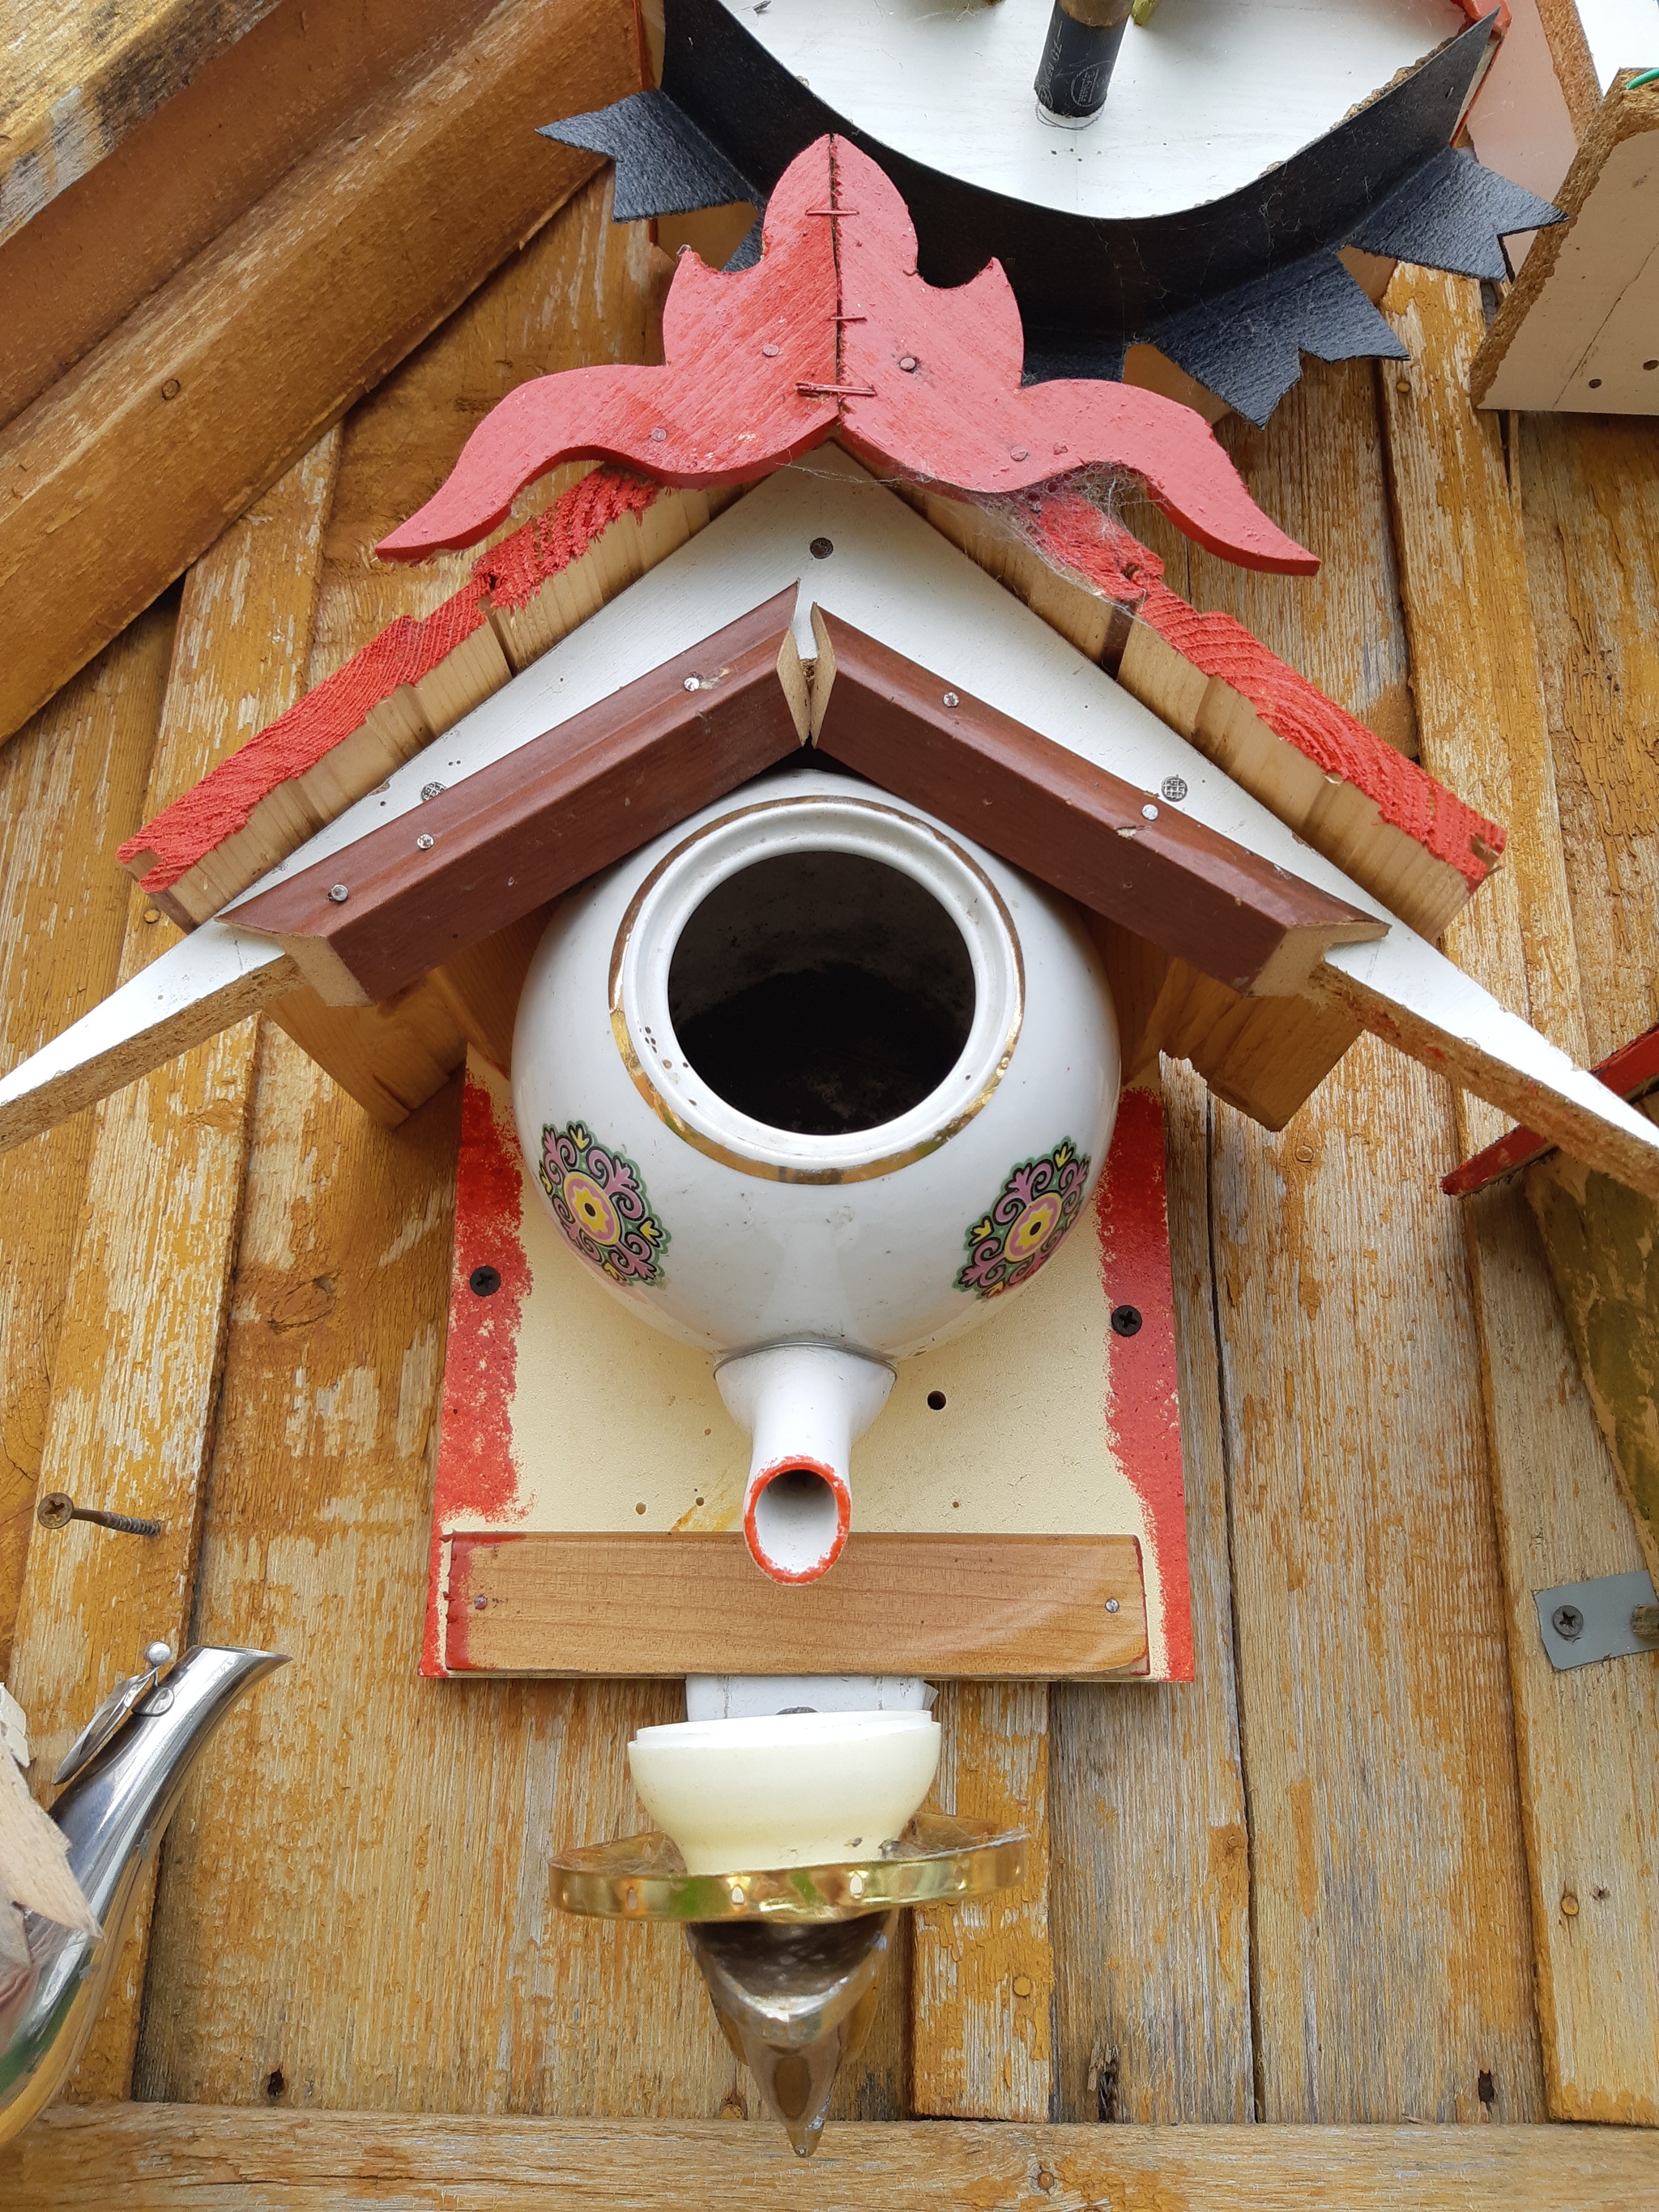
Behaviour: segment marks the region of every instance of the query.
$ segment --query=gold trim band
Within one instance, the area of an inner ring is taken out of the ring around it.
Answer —
[[[828,1185],[859,1182],[896,1171],[934,1152],[972,1121],[988,1102],[1010,1065],[1023,1023],[1025,985],[1022,947],[1009,910],[994,883],[965,850],[933,824],[904,811],[859,798],[820,793],[761,802],[721,817],[680,842],[653,868],[629,903],[614,941],[608,979],[611,1028],[625,1069],[652,1110],[672,1132],[698,1151],[727,1166],[785,1183]],[[682,855],[710,836],[750,815],[829,805],[848,806],[908,824],[936,840],[978,880],[996,910],[1013,952],[1014,1009],[996,1066],[975,1098],[939,1130],[898,1152],[855,1166],[811,1169],[769,1161],[742,1153],[691,1127],[662,1095],[637,1056],[622,1004],[622,981],[626,952],[641,908],[663,875]]]

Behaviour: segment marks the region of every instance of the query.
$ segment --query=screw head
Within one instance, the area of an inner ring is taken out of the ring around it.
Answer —
[[[501,1278],[499,1271],[491,1266],[483,1265],[473,1269],[469,1277],[469,1286],[474,1293],[481,1297],[493,1296],[501,1287]]]
[[[683,688],[687,693],[694,693],[701,689],[701,679],[694,674],[684,678]]]
[[[72,1498],[66,1493],[52,1492],[39,1497],[36,1506],[36,1518],[42,1526],[55,1528],[68,1525],[73,1516],[74,1504]]]
[[[1159,814],[1159,811],[1157,805],[1149,802],[1144,805],[1140,811],[1144,819],[1149,822],[1158,820]]]
[[[422,802],[428,801],[441,794],[447,787],[441,781],[432,781],[423,785],[421,789],[420,797]]]
[[[422,833],[416,841],[416,849],[423,851],[433,849],[435,842],[434,837],[429,833]]]
[[[1160,787],[1161,796],[1170,803],[1178,804],[1185,800],[1188,795],[1189,787],[1186,781],[1179,775],[1170,775],[1164,780]]]
[[[1106,1600],[1105,1609],[1109,1613],[1115,1614],[1120,1609],[1120,1601],[1115,1598]]]
[[[1564,1604],[1556,1607],[1551,1616],[1552,1625],[1556,1633],[1565,1640],[1577,1640],[1582,1634],[1584,1625],[1584,1617],[1580,1608],[1570,1604]]]
[[[1023,447],[1013,447],[1010,448],[1011,458],[1018,462],[1024,461],[1029,458],[1029,450]]]
[[[474,1596],[472,1602],[474,1609],[480,1611],[486,1609],[489,1601],[486,1595],[480,1593]]]
[[[173,1647],[164,1640],[156,1640],[145,1646],[142,1656],[145,1668],[157,1668],[170,1664],[174,1656]]]
[[[906,354],[899,358],[897,365],[903,373],[915,373],[918,367],[917,358],[913,356]]]
[[[1132,1305],[1123,1304],[1114,1308],[1110,1316],[1110,1325],[1113,1332],[1120,1337],[1127,1338],[1138,1334],[1143,1326],[1143,1317],[1139,1310]]]
[[[337,884],[330,887],[327,896],[331,902],[336,903],[343,903],[349,899],[349,886],[343,884]]]
[[[653,441],[662,442],[666,441],[668,434],[666,428],[663,427],[653,427],[650,433],[650,437]]]
[[[954,708],[960,704],[959,696],[953,691],[945,691],[942,696],[942,704],[949,708]]]
[[[761,349],[763,356],[769,358],[775,358],[781,351],[778,344],[773,342],[764,343]]]
[[[809,551],[815,559],[823,560],[830,556],[834,551],[834,542],[827,537],[818,537],[810,542]]]
[[[179,378],[173,376],[167,379],[161,386],[161,395],[164,401],[170,401],[176,397],[181,389],[181,383]]]

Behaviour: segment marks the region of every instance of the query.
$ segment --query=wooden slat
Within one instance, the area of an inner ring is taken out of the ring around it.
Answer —
[[[254,27],[170,92],[162,107],[112,145],[105,136],[101,157],[0,246],[0,294],[8,302],[7,344],[0,362],[0,422],[10,421],[229,224],[244,214],[271,185],[397,75],[417,74],[423,51],[467,35],[494,0],[355,0],[352,7],[320,10],[301,0],[279,0],[260,10],[232,0],[232,17],[259,14]],[[88,9],[33,8],[21,1],[31,20],[95,21],[130,35],[130,15],[155,15],[154,4],[94,19]],[[191,11],[204,28],[226,11],[191,0]]]
[[[1249,1843],[1240,1747],[1208,1212],[1208,1113],[1201,1084],[1189,1071],[1164,1072],[1169,1219],[1177,1332],[1195,1680],[1175,1685],[1057,1686],[1051,1694],[1049,1908],[1057,1968],[1056,2105],[1062,2118],[1145,2123],[1245,2121],[1253,2112]]]
[[[507,927],[799,750],[805,733],[786,687],[793,684],[804,724],[805,689],[792,629],[796,592],[792,588],[422,806],[417,821],[430,849],[417,849],[415,823],[405,818],[370,831],[353,846],[250,898],[235,909],[237,926],[270,934],[283,945],[327,1004],[374,1003],[391,998],[484,935]]]
[[[1653,917],[1659,908],[1659,485],[1654,476],[1659,428],[1633,421],[1530,417],[1518,426],[1528,576],[1541,646],[1540,665],[1553,751],[1561,841],[1572,911],[1588,1051],[1599,1060],[1659,1020],[1659,963],[1653,959]]]
[[[107,860],[141,812],[171,650],[176,608],[164,602],[134,625],[42,712],[0,759],[0,1012],[5,1065],[15,1066],[109,992],[115,981],[131,898]],[[31,1529],[64,1295],[94,1133],[94,1116],[87,1112],[0,1160],[0,1678],[5,1677]]]
[[[269,2113],[161,2106],[50,2113],[0,2158],[12,2212],[312,2212],[340,2204],[489,2212],[545,2203],[596,2212],[647,2212],[693,2203],[738,2212],[1020,2212],[1039,2204],[1062,2212],[1514,2212],[1517,2205],[1571,2206],[1573,2212],[1634,2212],[1659,2190],[1659,2141],[1638,2130],[1520,2127],[1123,2127],[916,2124],[830,2127],[811,2162],[796,2160],[780,2129],[687,2123],[518,2120],[357,2112]]]
[[[9,611],[12,644],[0,669],[0,732],[9,733],[184,567],[356,396],[413,348],[591,172],[592,162],[534,137],[550,108],[588,109],[630,91],[637,82],[637,54],[628,15],[599,0],[503,0],[478,30],[410,87],[395,86],[358,112],[168,282],[0,438],[0,583]]]
[[[0,158],[0,242],[5,240],[90,169],[216,54],[253,27],[276,0],[131,0],[115,10],[26,3],[0,11],[0,39],[8,55],[3,151]]]
[[[599,1675],[806,1673],[1034,1677],[1117,1672],[1144,1662],[1147,1643],[1138,1547],[1133,1537],[852,1534],[834,1571],[808,1587],[783,1587],[759,1573],[738,1533],[555,1533],[452,1539],[447,1658],[453,1671]]]
[[[1025,1879],[1017,1889],[948,1910],[921,1911],[915,1915],[911,2113],[948,2119],[1042,2120],[1054,2109],[1055,1971],[1049,1899],[1051,1881],[1049,1691],[1043,1682],[957,1683],[943,1692],[936,1711],[945,1735],[937,1795],[941,1809],[1025,1828],[1030,1835]]]
[[[29,1713],[40,1786],[115,1674],[131,1671],[144,1643],[160,1636],[181,1650],[187,1639],[202,1480],[207,1468],[237,1236],[256,1029],[246,1022],[104,1103],[98,1114],[82,1216],[68,1284],[40,1479],[85,1504],[161,1520],[165,1533],[153,1540],[116,1536],[85,1526],[35,1532],[18,1620],[12,1685]],[[337,438],[331,433],[191,571],[185,593],[146,803],[163,805],[298,692],[308,658],[324,524],[333,482]],[[76,2074],[82,2096],[126,2094],[136,2040],[149,1905],[143,1894],[116,1981]],[[121,967],[137,975],[172,933],[133,890]]]
[[[821,609],[813,611],[820,656],[811,704],[817,746],[910,803],[922,805],[1047,883],[1237,990],[1285,996],[1302,988],[1329,945],[1384,936],[1387,926],[1197,822],[966,692],[952,687],[951,672],[926,669]]]
[[[1543,2107],[1502,1606],[1487,1492],[1478,1358],[1460,1224],[1433,1180],[1455,1147],[1444,1084],[1365,1040],[1276,1139],[1215,1109],[1210,1212],[1225,1422],[1234,1612],[1249,1807],[1257,2112],[1267,2120],[1479,2119],[1488,2073],[1495,2118],[1526,2120]],[[1365,561],[1386,605],[1387,549],[1363,537],[1343,473],[1322,456],[1365,422],[1369,368],[1312,365],[1265,433],[1230,426],[1230,444],[1273,507],[1336,557]],[[1197,603],[1232,605],[1237,581],[1216,562],[1194,559]],[[1352,647],[1356,593],[1333,609],[1346,655]],[[1283,649],[1271,605],[1255,610],[1268,643]],[[1469,908],[1473,927],[1503,874]],[[1309,674],[1321,681],[1322,647],[1310,647]]]
[[[549,1912],[545,1850],[638,1830],[644,1821],[628,1783],[624,1744],[639,1726],[679,1717],[678,1692],[662,1683],[434,1683],[419,1679],[429,1542],[429,1500],[448,1279],[459,1085],[387,1133],[280,1036],[268,1032],[253,1122],[236,1305],[233,1310],[195,1631],[202,1638],[266,1644],[297,1655],[265,1695],[240,1705],[167,1842],[136,2079],[140,2094],[239,2102],[708,2115],[750,2110],[748,2081],[726,2046],[685,1945],[667,1929],[617,1931]],[[348,422],[327,543],[312,680],[320,679],[399,612],[424,613],[465,580],[469,556],[421,571],[379,572],[366,549],[441,478],[472,415],[526,375],[599,356],[641,358],[649,349],[653,261],[642,228],[611,225],[608,183],[588,189]],[[899,2070],[890,2035],[873,2055],[887,2084]]]
[[[1532,1590],[1640,1565],[1641,1553],[1583,1387],[1523,1197],[1512,1185],[1468,1202],[1466,1218],[1481,1345],[1519,1738],[1549,2109],[1557,2118],[1659,2119],[1659,1984],[1651,1971],[1657,1921],[1633,1840],[1656,1820],[1653,1768],[1642,1747],[1659,1727],[1659,1671],[1641,1660],[1555,1674],[1540,1646]],[[1465,394],[1465,373],[1485,328],[1475,286],[1462,279],[1401,273],[1389,305],[1413,354],[1411,372],[1383,371],[1405,599],[1425,757],[1483,802],[1498,802],[1513,827],[1510,861],[1489,907],[1474,906],[1452,933],[1460,962],[1581,1057],[1587,1043],[1549,728],[1535,672],[1526,548],[1497,419],[1476,415]],[[1628,775],[1601,775],[1590,747],[1579,760],[1578,820],[1620,803]],[[1640,560],[1626,584],[1618,541],[1598,516],[1603,589],[1635,597],[1621,623],[1640,622]],[[1595,940],[1613,919],[1607,896],[1583,907],[1593,972],[1606,979],[1616,956]],[[1465,1100],[1458,1115],[1464,1151],[1475,1151],[1498,1133],[1485,1110]],[[1585,515],[1626,494],[1586,483]],[[1537,557],[1546,571],[1564,557],[1547,539]],[[1556,622],[1549,632],[1551,659],[1571,628]],[[1616,881],[1618,846],[1601,850],[1601,864]],[[1590,882],[1599,872],[1594,850],[1575,864]],[[1625,1004],[1641,1003],[1647,986],[1632,977]],[[1571,647],[1582,671],[1589,641]],[[1559,610],[1560,585],[1542,603]],[[1582,1911],[1562,1910],[1585,1892]]]

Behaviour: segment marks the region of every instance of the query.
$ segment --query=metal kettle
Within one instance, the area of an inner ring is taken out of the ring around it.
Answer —
[[[159,1844],[198,1755],[241,1694],[286,1662],[286,1655],[232,1648],[194,1647],[175,1668],[165,1644],[148,1650],[144,1671],[118,1684],[58,1770],[64,1787],[51,1815],[69,1840],[68,1863],[98,1924],[95,1932],[64,1927],[31,1913],[23,1916],[32,1970],[0,2008],[0,2144],[10,2139],[48,2104],[73,2069],[108,1990],[142,1873]]]

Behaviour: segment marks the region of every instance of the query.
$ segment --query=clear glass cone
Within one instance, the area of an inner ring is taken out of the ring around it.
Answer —
[[[896,1914],[896,1910],[819,1924],[780,1924],[750,1921],[687,1925],[687,1941],[702,1972],[728,2043],[755,2078],[771,2112],[782,2124],[798,2155],[807,2158],[817,2145],[841,2065],[860,2048],[872,2021]]]

